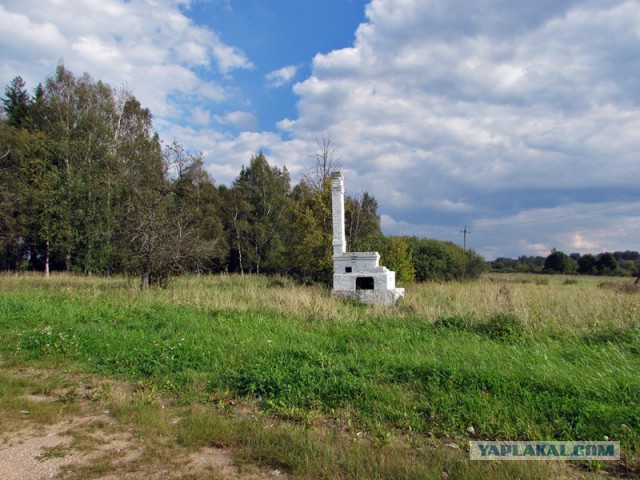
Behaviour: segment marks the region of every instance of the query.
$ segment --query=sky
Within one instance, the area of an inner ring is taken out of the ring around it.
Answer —
[[[255,153],[263,151],[272,165],[287,166],[295,183],[312,166],[323,135],[335,146],[348,194],[371,193],[377,200],[384,234],[415,235],[462,243],[465,226],[468,246],[489,260],[501,256],[548,255],[551,249],[582,253],[640,249],[640,108],[640,1],[631,0],[321,0],[1,0],[0,7],[0,83],[4,86],[20,74],[31,88],[52,74],[60,61],[78,76],[83,73],[130,91],[153,113],[155,127],[166,142],[176,140],[190,150],[203,153],[207,169],[218,184],[230,184]]]

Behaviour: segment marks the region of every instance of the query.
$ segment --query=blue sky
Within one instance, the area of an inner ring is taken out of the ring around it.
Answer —
[[[291,89],[292,82],[310,76],[312,59],[316,54],[346,47],[353,43],[356,29],[365,19],[365,0],[326,0],[321,2],[288,0],[244,0],[237,2],[222,0],[214,0],[206,2],[196,2],[181,10],[197,24],[211,29],[219,33],[222,40],[231,45],[240,46],[254,67],[228,80],[245,94],[238,99],[238,108],[246,107],[246,102],[250,102],[250,109],[257,116],[257,129],[276,130],[278,122],[284,118],[293,118],[296,114],[296,98]],[[295,68],[295,74],[283,86],[275,86],[265,81],[265,75],[289,67]]]
[[[296,182],[310,165],[320,136],[329,134],[338,151],[348,190],[353,194],[366,190],[377,197],[384,233],[416,235],[462,242],[461,229],[469,228],[468,245],[489,259],[498,256],[547,255],[552,248],[579,253],[640,249],[640,161],[640,3],[635,0],[476,0],[322,0],[4,0],[0,6],[0,81],[6,85],[15,75],[22,75],[31,87],[52,73],[60,59],[76,74],[86,72],[113,85],[126,87],[154,113],[156,127],[167,142],[176,139],[191,150],[203,152],[208,170],[218,183],[230,183],[255,152],[263,150],[272,164],[286,165]]]

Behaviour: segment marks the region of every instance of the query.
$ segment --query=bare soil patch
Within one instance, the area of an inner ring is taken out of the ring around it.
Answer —
[[[4,424],[0,437],[0,471],[4,480],[87,479],[170,479],[174,478],[205,479],[244,479],[287,478],[278,471],[269,471],[250,465],[237,465],[230,449],[207,447],[192,452],[178,445],[171,434],[153,438],[113,417],[100,397],[105,391],[121,397],[128,387],[108,382],[96,384],[94,379],[82,379],[75,386],[42,393],[34,393],[27,388],[25,392],[11,399],[12,408],[20,410],[8,413],[15,419]],[[47,377],[50,373],[37,371],[9,371],[3,369],[3,376],[23,382],[33,380],[34,384]],[[77,402],[74,414],[63,413],[63,408],[56,412],[57,406],[70,401]],[[42,421],[43,414],[38,415],[38,409],[45,407],[52,421]]]

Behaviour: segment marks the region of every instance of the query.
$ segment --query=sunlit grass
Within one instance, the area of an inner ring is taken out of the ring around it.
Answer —
[[[176,405],[148,384],[117,382],[83,374],[80,380],[74,370],[64,373],[43,369],[32,369],[17,378],[15,369],[0,376],[0,413],[4,416],[22,401],[22,408],[34,407],[27,399],[29,393],[44,388],[51,396],[51,405],[72,403],[77,407],[47,418],[39,418],[36,422],[52,424],[63,421],[68,426],[65,433],[71,440],[45,449],[37,459],[43,461],[77,452],[90,456],[91,460],[66,466],[63,478],[80,479],[116,476],[137,478],[145,472],[161,470],[166,478],[226,478],[216,471],[194,472],[187,466],[187,456],[203,449],[220,449],[233,456],[240,479],[247,470],[249,478],[255,478],[256,467],[272,476],[278,471],[296,478],[321,479],[345,478],[360,479],[390,478],[407,479],[458,478],[534,479],[553,478],[575,478],[575,471],[567,464],[555,462],[470,462],[462,441],[461,448],[451,449],[452,441],[413,435],[384,436],[368,434],[347,425],[331,425],[318,416],[311,425],[284,421],[262,411],[254,404],[236,404],[225,401]],[[126,444],[138,451],[129,462],[122,462],[125,451],[103,449],[106,438],[117,438],[120,445]],[[74,380],[92,384],[90,395],[67,391]],[[73,414],[90,418],[91,422],[72,425],[70,419]],[[580,478],[598,478],[584,471]]]
[[[70,301],[76,302],[93,298],[121,302],[123,307],[146,302],[182,305],[199,309],[261,312],[339,321],[355,321],[371,317],[404,320],[417,318],[432,322],[442,317],[461,315],[480,320],[486,319],[498,313],[513,313],[523,320],[530,331],[560,331],[564,334],[578,335],[607,328],[638,328],[640,296],[616,286],[633,286],[633,278],[569,277],[577,283],[565,284],[567,277],[518,274],[501,274],[485,275],[480,281],[463,283],[431,283],[409,285],[405,299],[395,308],[377,307],[365,307],[331,298],[323,286],[297,286],[289,279],[237,275],[187,276],[175,278],[168,289],[153,289],[149,292],[140,292],[137,279],[118,277],[113,278],[54,275],[48,280],[33,274],[1,274],[0,289],[6,291],[39,293],[50,292],[68,294]]]
[[[244,276],[192,276],[175,279],[168,288],[141,292],[133,279],[55,276],[48,280],[30,275],[0,275],[0,350],[7,363],[46,361],[75,363],[90,371],[118,375],[153,391],[175,396],[179,405],[194,405],[225,399],[243,399],[280,418],[315,426],[325,420],[359,429],[382,440],[406,434],[465,439],[471,425],[480,439],[621,440],[627,455],[637,455],[640,435],[640,330],[636,313],[640,296],[632,287],[633,279],[571,278],[530,275],[494,275],[476,282],[414,285],[407,289],[406,298],[395,308],[369,307],[333,299],[325,288],[296,286],[288,279]],[[245,428],[235,423],[231,430]]]

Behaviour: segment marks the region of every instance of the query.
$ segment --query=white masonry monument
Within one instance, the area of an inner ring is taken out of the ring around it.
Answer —
[[[394,305],[397,299],[404,296],[404,288],[395,288],[395,272],[389,270],[385,267],[379,265],[380,256],[378,252],[346,252],[345,218],[344,199],[345,194],[343,177],[341,172],[334,172],[331,176],[333,235],[333,262],[334,270],[332,295],[348,299],[358,300],[364,303],[373,304]]]

